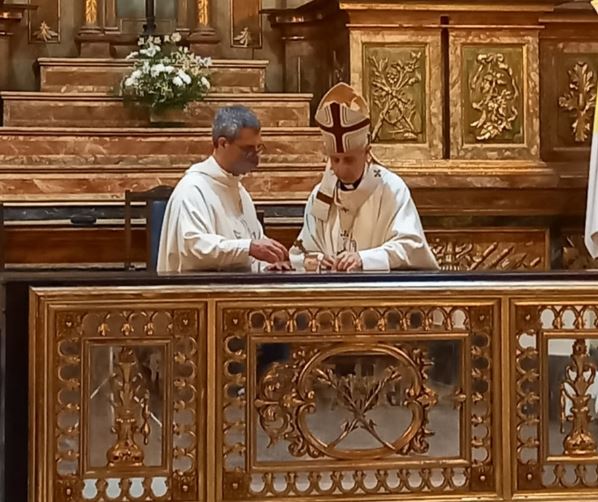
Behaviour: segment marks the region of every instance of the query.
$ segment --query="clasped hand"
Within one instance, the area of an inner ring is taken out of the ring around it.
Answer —
[[[328,269],[336,271],[346,271],[348,272],[362,270],[363,265],[361,257],[358,252],[349,252],[345,251],[335,257],[327,256],[324,257],[321,262],[322,267]]]

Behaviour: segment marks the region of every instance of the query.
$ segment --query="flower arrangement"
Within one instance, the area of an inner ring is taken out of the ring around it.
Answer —
[[[171,108],[183,110],[191,101],[201,101],[205,96],[211,87],[210,74],[211,59],[197,56],[187,48],[178,45],[181,41],[181,36],[178,32],[163,38],[151,36],[146,39],[140,38],[138,44],[139,50],[130,53],[127,58],[135,61],[131,72],[123,77],[120,86],[120,93],[126,102],[143,103],[151,107],[152,111],[160,112]]]

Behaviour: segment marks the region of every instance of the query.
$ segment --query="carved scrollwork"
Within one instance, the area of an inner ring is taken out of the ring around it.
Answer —
[[[57,314],[54,340],[57,356],[54,371],[55,468],[53,494],[59,502],[74,502],[84,500],[198,500],[198,429],[197,406],[199,397],[198,346],[198,310],[150,310],[113,308],[109,310],[74,310]],[[164,480],[163,492],[155,483],[155,478],[144,471],[157,468]],[[160,451],[161,464],[147,462],[148,452],[154,455]],[[101,371],[106,370],[104,354],[108,354],[110,371],[102,378]],[[173,357],[170,361],[163,359],[168,353]],[[170,416],[170,424],[162,422]]]
[[[478,141],[486,141],[498,138],[506,131],[512,130],[514,122],[518,117],[518,102],[520,98],[520,92],[511,67],[507,62],[504,54],[498,53],[491,54],[478,54],[476,58],[476,66],[469,83],[472,108],[478,113],[478,118],[470,124],[475,132],[475,136]]]
[[[571,124],[572,134],[576,143],[583,143],[587,141],[591,133],[592,121],[596,104],[597,81],[596,76],[587,63],[583,62],[577,62],[572,68],[568,70],[569,80],[568,90],[559,98],[558,102],[560,107],[570,113],[573,119]]]
[[[139,467],[143,465],[144,451],[138,444],[135,436],[138,432],[142,434],[144,444],[148,445],[150,432],[149,417],[149,391],[145,388],[143,377],[140,372],[138,360],[132,348],[124,346],[120,350],[116,358],[116,371],[110,376],[113,392],[112,405],[115,417],[112,432],[117,436],[116,441],[107,452],[108,467],[124,466]]]
[[[336,346],[317,352],[307,361],[295,356],[292,365],[275,365],[263,379],[255,405],[258,411],[261,424],[273,443],[283,438],[289,442],[289,452],[295,456],[309,455],[313,457],[326,457],[340,459],[376,459],[395,454],[424,453],[429,449],[425,438],[432,433],[426,429],[428,410],[437,403],[437,394],[426,386],[426,369],[430,363],[419,349],[413,349],[410,353],[393,346],[365,345],[361,346]],[[369,414],[383,404],[385,392],[405,378],[409,383],[402,388],[401,405],[407,407],[412,413],[411,424],[392,442],[382,438],[374,421]],[[341,425],[337,438],[324,442],[312,431],[307,423],[306,416],[316,411],[319,386],[331,390],[337,402],[352,417]],[[363,353],[385,355],[393,361],[378,376],[336,375],[331,361],[336,357]],[[380,445],[376,448],[362,449],[342,449],[341,445],[345,439],[357,430],[364,430]]]
[[[498,270],[529,270],[542,269],[544,264],[543,249],[538,254],[538,246],[534,246],[534,241],[520,244],[496,241],[479,243],[465,238],[454,240],[448,240],[434,237],[430,241],[432,250],[442,270],[451,271]]]

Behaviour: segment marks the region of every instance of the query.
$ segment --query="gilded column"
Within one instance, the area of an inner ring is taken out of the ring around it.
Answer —
[[[84,22],[77,35],[76,40],[79,44],[81,57],[110,57],[110,44],[106,37],[102,26],[100,26],[99,11],[103,6],[99,0],[84,0]]]
[[[98,16],[98,0],[84,0],[85,3],[84,8],[84,25],[82,26],[81,31],[99,31]]]
[[[205,56],[217,56],[219,39],[215,29],[211,25],[211,4],[210,0],[195,0],[195,24],[194,29],[189,39],[192,50],[198,54]]]

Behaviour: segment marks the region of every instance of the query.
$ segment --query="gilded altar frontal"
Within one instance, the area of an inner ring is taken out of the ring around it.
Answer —
[[[273,289],[195,287],[96,289],[41,289],[32,291],[30,355],[32,501],[137,500],[197,501],[272,500],[479,500],[564,500],[571,489],[580,499],[595,500],[598,432],[595,425],[596,317],[598,309],[592,283],[564,286],[555,283],[529,290],[527,285],[499,283],[482,285],[446,284],[442,292],[423,285],[370,285],[369,291],[329,286],[277,286]]]
[[[0,502],[598,502],[598,0],[0,0]]]

